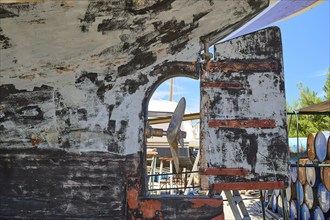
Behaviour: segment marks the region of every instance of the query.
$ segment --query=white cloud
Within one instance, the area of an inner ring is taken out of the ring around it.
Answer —
[[[157,89],[152,96],[151,99],[157,100],[162,99],[168,99],[168,98],[170,94],[169,89],[168,91],[164,90],[157,91]],[[180,92],[173,92],[173,97],[182,95],[184,93]]]
[[[326,76],[327,72],[328,72],[328,68],[327,68],[323,70],[315,71],[314,73],[307,76],[305,77],[308,78],[315,78],[319,77]]]

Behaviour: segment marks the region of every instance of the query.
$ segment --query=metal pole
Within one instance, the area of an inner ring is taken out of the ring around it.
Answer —
[[[298,115],[296,111],[295,110],[296,120],[296,127],[297,143],[297,151],[298,159],[297,163],[299,164],[300,153],[299,146],[299,130]],[[299,220],[301,215],[300,210],[300,205],[299,203],[298,214],[298,218]],[[299,169],[298,167],[297,177],[297,181],[299,181]],[[298,192],[297,191],[298,202],[298,204],[300,199],[301,199]]]
[[[163,162],[163,160],[160,160],[160,166],[159,173],[158,184],[158,188],[162,188],[160,186],[160,181],[162,177]],[[159,193],[160,195],[160,190]]]
[[[173,188],[173,175],[170,175],[170,188]],[[173,173],[173,167],[172,160],[170,160],[170,173]],[[173,194],[173,190],[170,190],[170,194]]]
[[[264,203],[263,191],[262,190],[258,190],[260,191],[260,199],[262,210],[263,220],[266,220],[265,210]]]
[[[170,99],[171,103],[173,99],[173,92],[174,80],[172,77],[170,80]]]

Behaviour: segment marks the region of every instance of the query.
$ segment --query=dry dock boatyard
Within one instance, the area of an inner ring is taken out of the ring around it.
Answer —
[[[319,3],[314,0],[303,1],[283,0],[277,2],[268,0],[81,0],[0,0],[0,219],[148,219],[211,220],[231,219],[225,213],[226,209],[232,212],[234,219],[251,219],[239,192],[245,190],[261,193],[261,219],[269,218],[264,201],[269,198],[266,192],[276,201],[283,200],[282,218],[290,219],[291,206],[286,208],[289,202],[298,200],[279,197],[292,183],[292,167],[304,168],[307,174],[307,159],[290,166],[290,155],[288,139],[283,56],[281,32],[278,27],[261,28]],[[148,108],[152,95],[161,83],[176,76],[181,76],[199,80],[200,102],[200,113],[192,115],[185,115],[186,100],[181,99],[165,121],[169,125],[160,130],[151,120],[157,120],[158,116],[152,116]],[[328,175],[320,194],[325,203],[318,205],[305,204],[307,210],[314,210],[320,206],[320,219],[326,219],[329,213],[329,165],[330,153],[316,153],[320,158],[317,167],[323,167],[322,175]],[[200,119],[196,145],[191,145],[186,141],[191,133],[183,129],[185,120]],[[329,152],[329,132],[321,131],[315,137],[314,144]],[[165,138],[164,146],[150,140],[154,137]],[[297,219],[304,219],[303,209],[298,205]],[[277,213],[270,218],[281,217]],[[165,190],[160,187],[165,181]],[[253,31],[243,29],[248,26]],[[234,38],[227,38],[236,33]]]

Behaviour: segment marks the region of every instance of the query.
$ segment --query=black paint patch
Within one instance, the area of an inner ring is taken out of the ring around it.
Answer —
[[[148,19],[147,15],[146,17],[138,17],[133,20],[133,24],[140,26],[143,26],[146,22]]]
[[[114,120],[109,120],[108,125],[108,132],[112,134],[115,132],[116,126],[116,121]]]
[[[137,53],[134,57],[134,58],[130,60],[127,64],[122,65],[118,67],[118,72],[119,76],[127,76],[131,74],[135,73],[136,70],[139,70],[151,65],[155,62],[156,62],[157,58],[155,54],[152,52],[151,51],[147,52],[140,51],[140,53]]]
[[[136,42],[140,45],[139,46],[138,48],[141,48],[142,47],[147,49],[152,44],[156,42],[157,42],[157,38],[158,34],[154,32],[147,34],[141,37],[137,38]]]
[[[0,48],[3,49],[7,49],[11,47],[13,45],[10,42],[10,38],[4,35],[2,30],[0,27]],[[0,14],[1,16],[1,12],[0,10]]]
[[[198,14],[194,14],[193,17],[193,22],[195,22],[199,20],[210,12],[211,11],[206,11],[208,12],[202,12]]]
[[[287,147],[287,142],[285,139],[285,137],[278,136],[278,137],[272,139],[269,145],[268,147],[267,145],[267,149],[270,154],[269,153],[268,157],[271,161],[275,161],[279,159],[281,159],[286,160],[286,159],[288,155],[289,151]],[[277,161],[280,163],[283,161]]]
[[[69,149],[70,147],[70,141],[67,139],[66,138],[63,142],[62,138],[59,138],[59,142],[60,146],[59,147],[63,149]]]
[[[260,8],[261,8],[261,7],[263,4],[263,2],[259,0],[249,0],[247,1],[249,5],[250,5],[252,9],[256,10]]]
[[[126,29],[128,28],[127,24],[127,20],[125,19],[104,19],[98,26],[97,31],[99,32],[103,32],[115,30],[121,30]]]
[[[141,173],[140,161],[141,157],[137,154],[127,156],[123,156],[109,153],[68,153],[63,150],[23,149],[0,149],[0,189],[1,195],[0,218],[39,219],[103,218],[106,219],[125,219],[126,197],[126,192],[127,176],[133,176],[139,177]]]
[[[160,22],[162,21],[154,22],[153,24],[155,29],[161,34],[163,34],[163,36],[161,38],[161,42],[164,43],[168,43],[173,41],[179,38],[179,37],[187,35],[190,32],[194,29],[197,25],[193,23],[189,24],[187,24],[183,21],[178,22],[175,18],[164,23]]]
[[[77,110],[78,118],[79,121],[87,121],[87,110],[83,108]]]
[[[169,52],[173,55],[181,51],[185,48],[189,41],[189,39],[187,39],[185,40],[180,43],[172,43],[171,47],[170,45],[170,50]]]
[[[58,91],[57,92],[56,90],[54,99],[55,103],[56,110],[55,111],[55,115],[58,122],[56,122],[60,125],[57,130],[58,130],[59,134],[58,140],[58,144],[60,148],[66,149],[70,148],[70,136],[69,138],[71,122],[70,121],[70,108],[67,107],[64,102],[62,94]]]
[[[177,20],[173,19],[163,23],[161,21],[155,22],[153,23],[154,27],[159,33],[161,35],[160,39],[161,43],[170,43],[170,49],[169,53],[174,54],[179,52],[184,49],[187,44],[189,40],[189,35],[194,29],[198,27],[198,23],[197,22],[193,22],[189,24],[187,24],[183,21],[178,22]]]
[[[128,125],[128,121],[122,120],[120,122],[120,128],[117,135],[119,141],[124,142],[126,137],[126,130]]]
[[[134,5],[134,1],[132,0],[128,0],[127,3],[128,7],[128,11],[136,15],[137,14],[155,13],[159,13],[165,11],[171,10],[172,8],[171,4],[176,0],[159,0],[157,1],[153,4],[144,6],[146,7],[140,8],[136,7],[136,5]]]
[[[89,79],[92,83],[95,83],[97,79],[98,74],[96,73],[91,72],[87,72],[83,71],[81,75],[76,79],[75,83],[77,84],[82,83],[85,79]]]
[[[102,56],[110,54],[112,54],[110,55],[118,53],[118,51],[120,51],[122,47],[123,46],[116,45],[114,46],[113,46],[106,48],[99,53],[98,56]]]
[[[118,18],[122,18],[128,16],[126,10],[125,12],[126,5],[126,1],[116,0],[107,1],[103,0],[98,0],[100,1],[94,1],[89,3],[88,7],[85,13],[84,18],[79,21],[82,23],[81,27],[81,31],[84,32],[88,32],[89,30],[90,25],[95,21],[97,17],[107,16],[111,16],[111,14],[115,21],[117,17]]]
[[[33,91],[52,91],[54,88],[50,86],[46,85],[42,85],[39,87],[35,87],[34,86]]]
[[[195,197],[185,198],[181,196],[170,196],[168,197],[156,197],[156,199],[161,202],[161,210],[159,210],[160,216],[165,216],[169,219],[204,220],[215,219],[223,214],[223,206],[210,205],[204,204],[206,205],[195,207],[198,202],[194,203],[192,199]],[[200,196],[195,198],[201,201],[200,202],[204,199],[211,199],[207,197]],[[222,201],[222,197],[217,199],[213,198],[215,200]],[[158,216],[155,216],[156,220]],[[145,199],[148,200],[150,199]]]
[[[27,92],[27,90],[20,90],[16,89],[16,87],[12,84],[2,84],[4,85],[0,85],[0,101],[2,102],[4,98],[8,97],[10,94],[14,94],[18,93]]]
[[[44,113],[42,109],[42,105],[46,103],[51,103],[53,99],[53,88],[48,86],[43,85],[39,87],[35,87],[33,91],[17,90],[14,85],[1,85],[0,88],[1,98],[1,102],[5,107],[2,111],[0,121],[14,121],[17,126],[19,126],[22,124],[30,126],[33,126],[45,120],[44,117]]]
[[[13,17],[17,17],[18,15],[4,8],[0,7],[0,19],[5,18]]]
[[[246,130],[242,129],[230,128],[226,128],[228,129],[220,129],[220,132],[223,133],[228,143],[235,142],[237,142],[237,140],[242,140],[242,142],[240,143],[242,155],[237,155],[237,156],[236,160],[238,157],[244,159],[246,159],[249,165],[251,165],[251,172],[254,173],[255,167],[257,161],[258,143],[258,136],[255,134],[248,134]]]
[[[113,79],[111,74],[107,74],[106,76],[105,74],[104,80],[107,82],[111,82]]]
[[[105,92],[110,91],[113,87],[113,85],[111,84],[107,84],[109,85],[102,85],[98,88],[97,92],[97,96],[99,97],[102,102],[104,102],[104,96]]]
[[[134,94],[139,87],[139,86],[147,84],[149,81],[146,75],[140,74],[138,78],[138,80],[127,79],[125,82],[125,87],[123,89],[124,92],[128,92],[130,94]]]

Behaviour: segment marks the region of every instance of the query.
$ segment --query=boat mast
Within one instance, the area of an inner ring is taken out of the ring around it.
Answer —
[[[173,102],[172,101],[173,99],[173,90],[174,82],[174,78],[171,78],[170,81],[170,94],[169,101]]]

